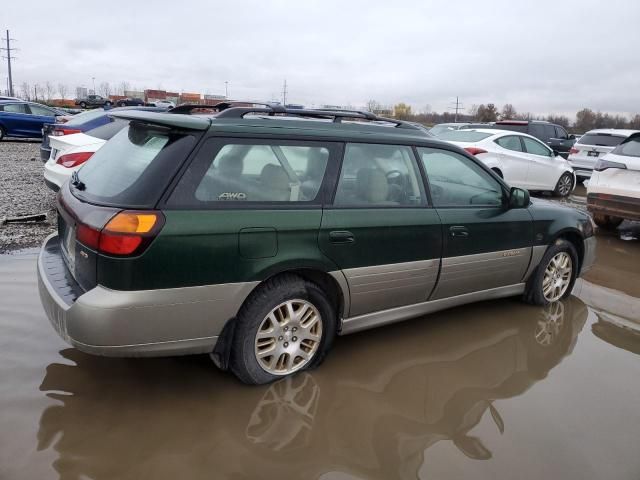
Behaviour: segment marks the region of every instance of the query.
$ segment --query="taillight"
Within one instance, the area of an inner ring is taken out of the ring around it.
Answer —
[[[70,168],[76,167],[82,164],[88,160],[92,156],[94,152],[79,152],[77,153],[73,153],[60,156],[56,161],[56,163],[62,165],[63,167]]]
[[[90,248],[109,255],[122,256],[140,254],[150,244],[164,224],[164,216],[159,212],[138,212],[124,211],[115,215],[105,226],[101,231],[82,224],[78,225],[76,236],[77,240]]]
[[[68,128],[56,128],[49,134],[52,136],[61,136],[78,133],[81,133],[82,131],[78,129]]]
[[[475,147],[465,147],[464,150],[465,150],[473,155],[479,155],[477,154],[487,153],[487,151],[481,148]]]
[[[569,154],[577,154],[581,151],[580,150],[576,148],[572,148],[569,150]]]

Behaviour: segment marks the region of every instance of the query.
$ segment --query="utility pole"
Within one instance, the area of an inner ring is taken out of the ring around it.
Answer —
[[[225,84],[225,96],[227,100],[229,99],[228,88],[228,83],[230,82],[226,81],[224,82]]]
[[[284,82],[282,96],[283,100],[282,103],[285,108],[286,106],[287,86],[287,82],[285,78]]]
[[[456,96],[456,100],[449,109],[454,110],[455,110],[454,124],[455,123],[457,123],[458,117],[458,112],[464,108],[464,106],[459,102],[459,98],[460,97]]]
[[[96,92],[95,81],[95,77],[92,77],[93,85],[93,93],[94,95],[98,92]]]
[[[13,84],[12,77],[12,68],[11,61],[17,57],[12,57],[12,51],[16,51],[17,49],[11,47],[10,41],[15,39],[10,38],[9,30],[6,30],[6,37],[2,39],[6,41],[6,47],[0,47],[0,51],[6,52],[3,57],[7,59],[8,73],[8,96],[14,96]]]

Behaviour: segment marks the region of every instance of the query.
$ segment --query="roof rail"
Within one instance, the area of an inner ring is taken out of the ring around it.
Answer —
[[[260,105],[272,108],[276,110],[280,110],[280,106],[276,104],[251,101],[244,101],[234,100],[232,101],[222,101],[215,104],[183,104],[175,107],[167,111],[167,113],[184,114],[188,114],[197,109],[212,109],[218,112],[234,107],[234,104],[243,104]]]
[[[341,123],[343,119],[361,119],[371,121],[376,121],[394,124],[398,128],[403,128],[415,130],[419,130],[419,128],[407,122],[395,119],[380,117],[370,112],[357,110],[325,109],[309,109],[287,108],[281,105],[275,104],[251,102],[241,102],[244,103],[253,103],[256,105],[263,105],[263,107],[226,107],[218,114],[216,118],[242,118],[249,113],[265,114],[269,116],[280,115],[293,116],[305,118],[314,118],[331,120],[335,123]]]

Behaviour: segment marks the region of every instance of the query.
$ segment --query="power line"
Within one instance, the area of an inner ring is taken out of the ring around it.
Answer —
[[[456,98],[455,102],[452,102],[452,106],[447,109],[455,110],[455,113],[454,122],[457,123],[458,116],[458,112],[464,108],[464,106],[459,102],[459,98],[457,95]]]
[[[11,41],[14,40],[10,36],[9,30],[7,28],[6,33],[6,37],[1,40],[6,41],[6,47],[0,47],[0,51],[7,52],[1,57],[7,59],[8,73],[8,86],[9,96],[14,96],[13,84],[12,75],[11,61],[17,57],[13,56],[12,58],[12,52],[18,50],[11,47]]]

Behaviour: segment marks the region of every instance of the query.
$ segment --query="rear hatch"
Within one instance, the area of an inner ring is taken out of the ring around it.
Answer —
[[[587,170],[592,170],[597,160],[601,157],[614,150],[616,146],[620,144],[626,137],[625,135],[620,135],[608,133],[588,133],[580,138],[579,142],[576,142],[570,152],[568,160],[574,169],[578,170],[582,169]]]
[[[153,215],[162,195],[201,136],[202,132],[136,120],[127,125],[92,156],[61,191],[58,200],[59,237],[65,262],[75,279],[84,290],[92,288],[99,283],[100,262],[116,262],[140,256],[152,240],[157,230],[145,232],[131,250],[119,249],[133,237],[124,230],[114,235],[110,229],[114,219],[134,213],[140,215],[147,213]],[[156,227],[161,228],[163,221],[158,221]],[[123,266],[123,274],[128,270]],[[146,114],[151,117],[155,114]]]

